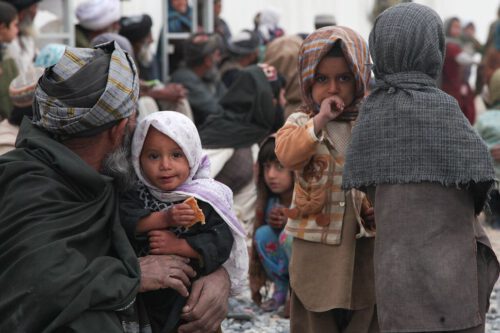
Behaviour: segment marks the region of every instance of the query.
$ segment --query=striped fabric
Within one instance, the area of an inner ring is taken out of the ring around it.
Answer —
[[[371,63],[367,44],[359,34],[352,30],[346,27],[334,26],[329,26],[317,30],[308,36],[304,41],[301,47],[299,55],[299,71],[301,79],[300,84],[302,94],[302,98],[304,105],[300,108],[307,113],[312,112],[315,108],[311,93],[311,88],[314,82],[314,77],[316,69],[320,61],[336,42],[341,41],[341,47],[348,66],[355,77],[356,87],[355,99],[351,107],[347,107],[343,114],[337,120],[354,120],[357,115],[358,104],[363,99],[370,77]]]
[[[133,59],[114,42],[103,44],[96,47],[111,53],[111,58],[106,88],[95,105],[91,108],[70,107],[65,103],[50,96],[38,85],[35,92],[36,111],[32,122],[52,133],[58,134],[71,135],[90,129],[99,127],[117,120],[129,117],[136,109],[137,102],[139,95],[139,80]],[[51,68],[53,77],[60,83],[68,79],[93,60],[96,54],[96,49],[75,48],[67,47],[60,61]],[[89,77],[89,81],[94,78]]]

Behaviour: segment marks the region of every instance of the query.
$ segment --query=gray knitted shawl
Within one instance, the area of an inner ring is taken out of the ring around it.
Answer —
[[[435,182],[448,186],[472,185],[482,182],[491,182],[495,176],[490,155],[485,145],[464,116],[455,99],[436,87],[436,81],[443,66],[445,43],[442,22],[437,13],[425,6],[412,3],[406,3],[389,8],[377,17],[369,38],[370,51],[374,64],[376,86],[361,108],[357,124],[353,131],[351,143],[347,153],[342,188],[364,188],[372,185]]]

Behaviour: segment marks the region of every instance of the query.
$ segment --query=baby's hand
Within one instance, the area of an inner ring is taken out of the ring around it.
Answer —
[[[165,230],[153,230],[148,233],[150,252],[151,254],[160,255],[164,255],[173,254],[171,246],[177,238],[175,234],[169,231]]]
[[[192,224],[195,218],[195,213],[189,205],[182,203],[178,204],[175,204],[167,210],[167,220],[169,226],[188,226]]]

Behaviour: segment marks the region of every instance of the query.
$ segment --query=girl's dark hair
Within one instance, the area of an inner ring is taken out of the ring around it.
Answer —
[[[277,157],[275,153],[275,139],[274,137],[270,137],[265,140],[263,144],[260,148],[257,159],[259,167],[259,175],[262,174],[261,169],[263,164],[267,162],[272,162],[277,161]]]
[[[256,207],[257,211],[264,211],[268,198],[272,194],[270,190],[267,186],[265,182],[264,173],[264,165],[265,163],[278,161],[277,157],[275,153],[275,137],[268,137],[263,143],[260,148],[257,159],[257,166],[258,170],[257,181],[257,200]]]
[[[330,50],[325,55],[325,57],[332,57],[337,58],[344,57],[344,53],[343,53],[341,45],[341,41],[336,41],[338,42],[335,42]]]
[[[4,24],[8,27],[11,23],[17,16],[17,11],[15,7],[9,3],[2,1],[0,1],[0,24]]]

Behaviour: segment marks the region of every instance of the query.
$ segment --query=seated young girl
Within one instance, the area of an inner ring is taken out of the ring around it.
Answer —
[[[132,142],[132,163],[138,180],[136,188],[122,195],[120,207],[122,223],[138,256],[149,254],[168,255],[178,255],[189,258],[198,275],[206,275],[216,270],[229,258],[235,237],[244,237],[244,232],[232,210],[232,193],[226,186],[207,177],[209,164],[208,160],[202,153],[200,139],[195,126],[190,119],[180,113],[169,111],[152,113],[138,124]],[[180,315],[186,299],[173,290],[167,289],[143,294],[143,298],[153,331],[169,332],[180,324]],[[195,217],[195,212],[191,206],[183,201],[193,196],[204,215],[204,223],[192,223],[201,221]]]
[[[292,237],[287,235],[284,229],[287,219],[284,209],[290,207],[293,191],[293,175],[292,171],[283,167],[278,160],[274,152],[275,146],[275,137],[271,136],[265,140],[260,149],[258,157],[258,178],[257,182],[258,193],[256,218],[254,224],[254,230],[250,271],[250,284],[253,300],[265,311],[273,311],[286,302],[289,286],[288,265],[290,254]],[[274,284],[274,291],[271,298],[262,303],[260,289],[270,279]],[[288,316],[287,309],[284,316]]]

